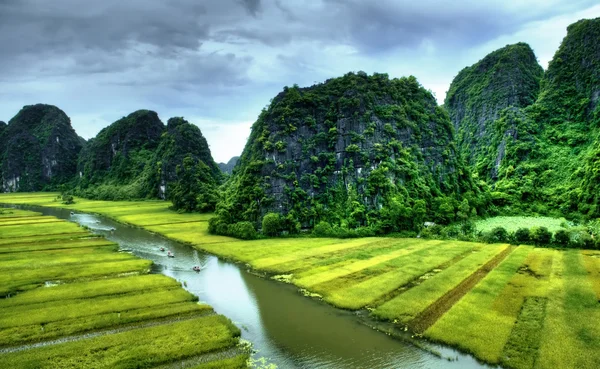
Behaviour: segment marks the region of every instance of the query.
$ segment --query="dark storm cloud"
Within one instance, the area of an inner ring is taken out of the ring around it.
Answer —
[[[238,0],[247,10],[251,15],[256,16],[259,11],[260,11],[261,5],[261,1],[259,0]]]
[[[525,23],[551,17],[567,10],[582,9],[596,4],[596,1],[584,0],[567,2],[547,1],[518,6],[499,1],[470,1],[454,2],[433,0],[405,1],[382,0],[376,1],[341,0],[325,0],[330,7],[337,10],[339,17],[346,20],[337,25],[346,28],[351,41],[367,53],[385,51],[399,47],[412,48],[427,40],[437,44],[441,47],[460,47],[477,45],[504,34],[515,32]]]
[[[76,129],[88,138],[109,122],[140,108],[157,109],[166,118],[173,115],[191,115],[210,121],[248,122],[254,120],[260,111],[285,85],[308,84],[344,74],[350,70],[389,72],[393,77],[408,74],[427,76],[450,78],[465,65],[460,55],[502,36],[517,32],[530,22],[583,10],[595,4],[598,0],[531,0],[526,3],[501,0],[468,0],[453,2],[441,0],[313,0],[109,0],[93,1],[71,0],[0,0],[0,81],[4,89],[0,93],[0,114],[5,118],[13,116],[23,105],[41,102],[56,104],[72,116]]]

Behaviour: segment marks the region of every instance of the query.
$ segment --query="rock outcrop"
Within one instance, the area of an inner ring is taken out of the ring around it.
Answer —
[[[458,158],[454,141],[452,124],[445,110],[437,105],[434,96],[421,86],[414,77],[390,79],[384,74],[367,75],[359,71],[308,88],[288,87],[272,100],[270,107],[262,112],[255,124],[220,207],[220,213],[224,221],[230,223],[247,220],[257,222],[267,212],[272,211],[287,215],[301,222],[303,226],[310,226],[323,219],[338,223],[350,218],[357,225],[368,224],[367,213],[376,218],[386,208],[399,207],[408,209],[421,199],[429,209],[435,209],[448,198],[454,198],[467,192],[472,195],[478,191],[472,182],[470,174]]]
[[[524,114],[519,110],[534,103],[539,92],[540,80],[544,72],[538,63],[532,49],[526,43],[517,43],[495,51],[473,65],[462,70],[453,80],[446,97],[445,106],[449,113],[457,133],[457,144],[462,154],[467,160],[482,176],[496,180],[500,165],[505,156],[507,143],[518,139],[518,128],[516,124],[520,119],[514,119]]]
[[[232,174],[235,167],[240,157],[238,156],[234,156],[226,163],[219,163],[218,165],[219,167],[222,172],[228,174]]]
[[[61,184],[68,182],[75,176],[77,164],[77,158],[84,142],[77,135],[71,125],[69,117],[60,109],[50,105],[38,104],[23,107],[15,117],[10,120],[8,125],[0,124],[0,154],[2,185],[2,191],[37,191],[45,189],[55,189]]]

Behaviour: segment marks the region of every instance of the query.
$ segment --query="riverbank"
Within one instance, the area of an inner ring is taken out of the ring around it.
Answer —
[[[539,368],[564,367],[593,368],[599,360],[600,328],[591,323],[600,318],[600,307],[597,302],[600,297],[600,261],[598,252],[576,250],[564,251],[541,249],[525,246],[510,248],[506,245],[485,245],[466,242],[379,238],[346,240],[330,239],[276,239],[245,241],[207,234],[209,216],[200,214],[179,214],[169,211],[167,203],[154,201],[142,202],[108,202],[77,199],[75,204],[66,206],[55,200],[57,194],[0,194],[0,202],[60,207],[102,214],[118,221],[141,227],[222,257],[248,264],[251,268],[281,281],[293,284],[305,290],[306,295],[321,298],[338,308],[370,310],[374,317],[391,321],[400,328],[408,327],[430,339],[456,346],[488,362],[516,368]]]

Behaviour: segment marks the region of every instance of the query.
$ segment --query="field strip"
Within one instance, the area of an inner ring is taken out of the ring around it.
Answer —
[[[251,263],[256,269],[263,269],[270,266],[294,261],[301,259],[317,256],[317,255],[328,254],[344,250],[354,249],[354,248],[367,246],[369,244],[378,242],[377,240],[369,239],[362,239],[366,242],[359,242],[356,240],[328,245],[302,250],[283,256],[270,257],[253,260]]]
[[[108,247],[110,246],[115,247],[119,246],[112,242],[102,238],[82,238],[80,239],[66,239],[62,241],[58,241],[44,244],[32,242],[26,243],[0,244],[0,254],[16,254],[24,252],[45,251],[51,251],[66,250],[70,249]]]
[[[93,235],[86,231],[82,230],[77,232],[69,232],[61,234],[37,235],[33,236],[19,237],[20,236],[7,238],[0,237],[0,245],[12,244],[16,244],[35,243],[42,241],[54,241],[66,239],[85,239],[98,238],[98,236]],[[15,242],[15,238],[19,238],[19,242]]]
[[[502,360],[503,364],[509,367],[517,367],[521,369],[533,369],[539,355],[539,350],[542,337],[542,332],[546,311],[547,299],[540,297],[526,297],[521,310],[510,334],[509,338],[502,351]]]
[[[505,248],[487,244],[477,251],[469,250],[442,264],[430,271],[416,277],[404,285],[378,300],[373,302],[373,306],[379,306],[372,314],[377,317],[392,320],[397,319],[405,323],[438,299],[449,290],[453,288],[472,273],[475,269],[484,264]]]
[[[513,251],[513,247],[508,247],[491,260],[477,270],[453,289],[449,291],[423,311],[416,316],[414,320],[410,322],[411,329],[417,332],[421,333],[425,331],[430,327],[458,301],[465,295],[491,271]]]
[[[89,232],[83,231],[79,232],[63,232],[51,233],[38,236],[41,240],[44,240],[44,238],[50,238],[56,236],[77,235],[89,235]],[[15,239],[18,239],[23,238],[22,235],[12,235],[7,237],[5,236],[0,237],[0,241],[3,240],[11,241]],[[68,223],[66,224],[70,224],[72,223]],[[23,225],[18,225],[21,226]],[[6,226],[9,227],[11,226]]]
[[[209,221],[205,220],[194,220],[192,221],[181,221],[162,223],[152,223],[148,224],[142,223],[135,223],[127,222],[130,224],[135,225],[140,227],[153,226],[160,226],[177,225],[181,224],[200,223],[206,223]]]
[[[40,224],[57,223],[61,223],[65,222],[64,220],[60,219],[46,219],[48,220],[37,219],[31,220],[27,219],[27,220],[14,221],[10,222],[0,221],[0,227],[4,227],[20,225],[35,225]]]
[[[80,341],[86,339],[109,335],[140,329],[166,325],[174,323],[197,319],[197,318],[207,316],[216,315],[215,311],[206,311],[206,313],[189,316],[172,318],[144,323],[138,323],[128,326],[77,335],[62,337],[63,338],[48,341],[29,344],[6,348],[0,348],[0,354],[5,354],[24,351],[40,347],[50,346],[64,343]]]
[[[8,222],[18,222],[30,220],[34,220],[55,219],[59,219],[52,216],[38,215],[40,216],[30,216],[20,215],[22,216],[8,217],[4,217],[0,216],[0,224]]]
[[[42,303],[46,303],[59,300],[65,302],[69,300],[86,299],[94,298],[104,296],[118,295],[132,293],[138,291],[150,291],[158,289],[167,289],[179,287],[180,283],[168,277],[163,276],[159,274],[145,274],[147,275],[131,276],[126,279],[119,277],[104,279],[81,283],[69,283],[63,284],[50,288],[38,289],[6,299],[0,299],[0,311],[5,308],[11,306],[19,306]]]
[[[375,279],[380,275],[384,275],[390,272],[396,272],[400,274],[406,271],[408,266],[413,263],[423,263],[426,259],[432,255],[432,248],[424,248],[415,252],[390,260],[390,261],[378,264],[341,277],[312,286],[311,289],[317,291],[333,291],[343,289],[351,288],[355,285],[358,285],[371,279]],[[439,262],[434,262],[428,269],[416,274],[413,279],[421,276],[425,273],[430,272],[442,263],[449,263],[450,261],[446,259]],[[471,249],[461,251],[459,255],[454,256],[453,259],[460,257],[466,253],[471,251]]]
[[[382,240],[362,245],[356,249],[342,250],[330,253],[317,255],[300,260],[275,265],[268,269],[281,273],[293,273],[295,277],[299,279],[329,270],[333,267],[338,268],[345,265],[348,265],[358,260],[365,260],[367,256],[372,257],[393,251],[407,248],[412,245],[418,243],[418,241],[407,240],[403,239],[382,239]]]
[[[237,347],[233,347],[225,350],[201,355],[173,363],[153,367],[153,369],[181,369],[196,368],[203,364],[209,364],[211,363],[235,358],[239,356],[244,356],[240,358],[240,362],[244,364],[243,366],[239,366],[239,368],[246,368],[245,364],[246,360],[246,353],[241,349]],[[215,366],[215,368],[238,368],[238,366],[231,366],[234,364],[227,362],[223,363],[219,363],[219,366]]]
[[[367,275],[367,279],[362,279],[356,283],[346,283],[346,286],[335,290],[329,294],[324,291],[324,300],[331,303],[336,306],[354,310],[369,306],[375,301],[388,294],[412,280],[416,277],[432,270],[437,266],[452,259],[456,256],[463,253],[466,248],[472,249],[474,246],[449,247],[444,254],[437,252],[437,247],[421,249],[407,256],[396,258],[383,265],[382,273],[378,272]]]
[[[432,248],[437,246],[443,242],[441,241],[435,241],[416,246],[412,248],[403,249],[383,255],[378,256],[365,260],[358,261],[342,267],[336,268],[334,264],[329,271],[320,273],[296,280],[293,283],[301,287],[308,287],[350,274],[372,266],[392,260],[402,256],[408,255],[418,251]]]
[[[582,252],[583,263],[585,268],[589,274],[589,278],[595,291],[597,299],[600,303],[600,252],[590,253],[586,253]]]

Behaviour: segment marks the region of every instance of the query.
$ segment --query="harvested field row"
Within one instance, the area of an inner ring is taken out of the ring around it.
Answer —
[[[395,320],[400,323],[405,324],[416,318],[416,316],[440,299],[449,291],[453,290],[459,284],[474,273],[479,268],[507,248],[504,246],[490,245],[473,252],[468,256],[443,270],[426,280],[418,286],[410,289],[391,300],[378,307],[373,313],[374,316],[390,320]]]

